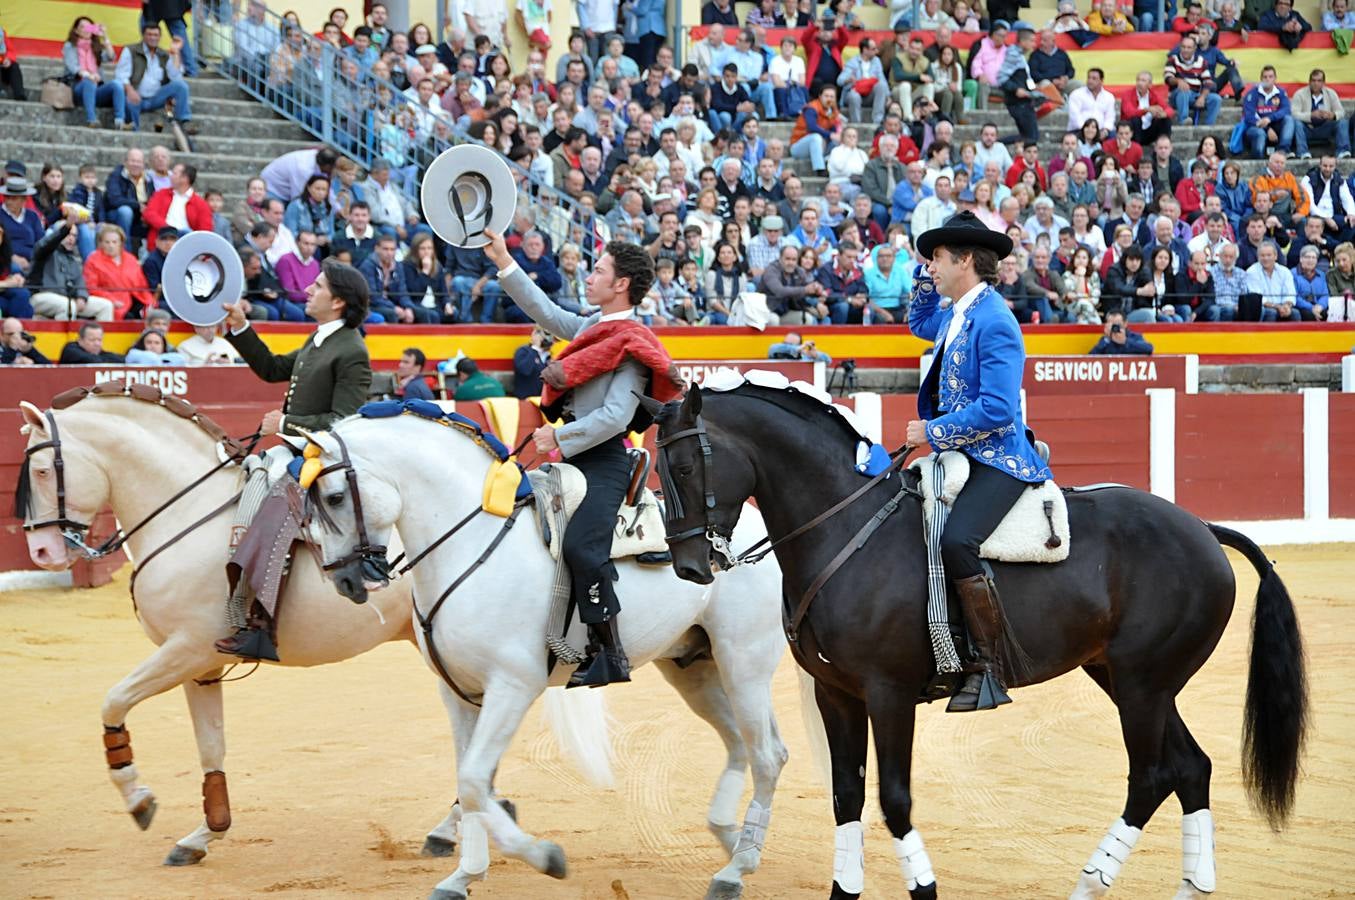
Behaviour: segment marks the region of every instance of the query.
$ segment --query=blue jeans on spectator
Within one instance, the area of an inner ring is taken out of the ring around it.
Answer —
[[[1309,142],[1318,142],[1333,141],[1338,154],[1350,152],[1350,133],[1345,119],[1328,120],[1315,125],[1296,123],[1294,132],[1295,152],[1301,156],[1309,155]]]
[[[306,318],[303,308],[285,297],[280,297],[274,301],[261,298],[250,298],[251,305],[261,308],[267,312],[268,321],[304,322]]]
[[[744,86],[753,102],[761,106],[764,119],[772,119],[776,117],[777,111],[774,95],[773,87],[770,81],[755,80],[744,82]]]
[[[748,118],[748,113],[740,112],[732,113],[710,109],[708,113],[709,122],[713,131],[717,133],[722,129],[729,129],[735,132],[739,132],[743,123]]]
[[[80,78],[72,88],[75,101],[84,107],[87,122],[92,123],[97,121],[96,106],[109,106],[114,110],[114,123],[121,124],[125,118],[126,95],[122,85],[115,82],[96,83],[88,78]]]
[[[77,247],[82,260],[86,259],[94,252],[96,245],[96,226],[91,223],[82,223],[77,226]]]
[[[1194,104],[1202,93],[1185,89],[1177,89],[1171,93],[1171,100],[1176,110],[1178,123],[1183,125],[1190,123],[1209,126],[1215,123],[1221,104],[1221,97],[1215,92],[1208,93],[1204,110],[1195,109]]]
[[[1267,306],[1263,306],[1261,314],[1261,322],[1273,322],[1281,320],[1278,310],[1274,307]],[[1283,317],[1283,321],[1288,321],[1297,322],[1302,321],[1302,317],[1297,307],[1291,307],[1289,314]]]
[[[707,324],[715,326],[722,326],[728,324],[728,314],[721,312],[715,312],[714,311],[706,313]]]
[[[1254,158],[1260,159],[1265,157],[1265,149],[1268,141],[1267,128],[1252,126],[1246,129],[1244,138],[1248,149]],[[1276,149],[1287,150],[1294,139],[1295,121],[1292,116],[1286,116],[1282,121],[1271,126],[1279,136]]]
[[[120,227],[124,233],[126,243],[131,244],[134,237],[132,233],[133,226],[136,216],[136,210],[129,206],[119,206],[108,211],[108,221]]]
[[[504,322],[514,324],[528,324],[532,322],[529,316],[515,303],[510,300],[503,304],[504,314]],[[646,322],[647,325],[652,323]]]
[[[369,307],[372,313],[380,316],[382,322],[389,323],[398,323],[398,316],[394,305],[383,298],[372,297]]]
[[[1136,14],[1135,30],[1142,33],[1154,31],[1155,15],[1151,12],[1145,12],[1140,14]]]
[[[830,148],[829,143],[822,135],[811,133],[801,138],[790,146],[790,153],[793,159],[810,159],[812,167],[817,174],[826,170],[826,164],[825,157]]]
[[[889,224],[891,212],[890,207],[872,201],[872,210],[871,215],[874,220],[880,227],[882,231],[887,230]]]
[[[1206,317],[1209,322],[1230,322],[1235,321],[1237,308],[1235,304],[1222,305],[1217,303],[1209,306]]]
[[[34,311],[30,301],[30,292],[24,287],[14,287],[12,288],[0,289],[0,316],[27,319],[33,318]]]
[[[474,321],[472,317],[472,310],[474,299],[471,291],[478,278],[468,275],[457,275],[451,279],[451,294],[457,309],[457,323],[468,324]],[[491,280],[485,283],[482,290],[482,304],[481,323],[493,323],[499,300],[503,294],[502,289],[497,281]]]
[[[140,103],[129,104],[127,114],[135,129],[139,130],[141,114],[163,108],[169,100],[173,100],[175,105],[175,118],[182,123],[191,120],[191,114],[188,84],[181,79],[167,82],[151,97],[142,97]]]
[[[1031,310],[1039,313],[1040,319],[1040,324],[1057,324],[1061,321],[1061,317],[1052,307],[1047,297],[1030,297],[1028,306]]]

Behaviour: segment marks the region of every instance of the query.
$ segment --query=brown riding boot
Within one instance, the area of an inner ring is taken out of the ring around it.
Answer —
[[[946,712],[958,712],[991,709],[1011,702],[1000,680],[997,644],[1001,636],[1001,613],[995,588],[986,576],[981,574],[955,581],[955,585],[960,598],[963,614],[978,653],[977,670],[970,673],[961,688],[952,698],[947,707]]]
[[[216,641],[214,645],[218,652],[248,661],[280,661],[272,632],[271,621],[256,604],[249,617],[247,626],[240,628],[232,636]]]

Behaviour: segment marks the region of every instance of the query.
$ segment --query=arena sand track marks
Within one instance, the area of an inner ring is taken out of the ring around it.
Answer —
[[[112,585],[93,591],[14,591],[0,594],[0,654],[5,672],[7,756],[0,775],[0,877],[5,896],[71,898],[97,893],[146,900],[363,897],[420,898],[454,866],[450,860],[383,859],[376,822],[399,847],[417,847],[453,797],[450,738],[432,674],[407,647],[392,645],[346,663],[315,670],[269,670],[227,688],[228,758],[236,825],[204,867],[168,870],[159,865],[173,841],[200,819],[200,776],[185,704],[175,693],[149,701],[128,724],[137,736],[138,763],[162,790],[160,812],[149,833],[138,833],[109,794],[98,737],[98,710],[105,690],[144,656],[148,645],[132,615],[123,572]],[[1066,897],[1082,865],[1123,803],[1126,765],[1113,706],[1086,676],[1077,674],[1014,693],[1014,704],[989,715],[946,716],[937,705],[921,710],[914,773],[915,814],[947,897]],[[702,894],[719,850],[704,829],[704,813],[725,753],[716,734],[690,712],[658,672],[648,667],[607,696],[620,732],[617,791],[586,790],[547,749],[541,717],[529,714],[495,781],[535,832],[564,846],[572,876],[562,883],[496,858],[476,900],[616,900],[615,880],[633,900],[686,900]],[[1220,647],[1180,698],[1181,713],[1212,760],[1220,898],[1349,897],[1355,829],[1349,809],[1355,777],[1355,545],[1269,549],[1296,600],[1310,659],[1315,726],[1292,828],[1277,838],[1247,809],[1240,781],[1239,748],[1247,642],[1256,578],[1248,564],[1232,555],[1239,582],[1238,606]],[[777,713],[792,756],[779,785],[764,863],[745,891],[748,900],[795,900],[825,896],[832,865],[831,811],[798,722],[798,682],[788,657],[774,682]],[[1171,798],[1150,825],[1111,896],[1171,897],[1180,874],[1180,806]],[[902,884],[873,795],[868,804],[867,885],[871,897],[898,896]],[[989,784],[980,792],[969,788],[978,765]],[[24,643],[32,638],[67,638],[69,643]]]

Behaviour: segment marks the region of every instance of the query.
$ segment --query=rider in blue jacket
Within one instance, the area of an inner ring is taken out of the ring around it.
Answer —
[[[936,342],[933,361],[920,387],[919,419],[907,423],[907,444],[962,452],[971,459],[970,477],[951,508],[940,542],[945,571],[955,585],[979,659],[946,711],[986,709],[1010,702],[1001,683],[996,653],[1002,618],[997,593],[980,560],[978,551],[1028,486],[1051,478],[1049,469],[1035,449],[1022,417],[1020,399],[1025,353],[1019,324],[996,288],[999,261],[1012,253],[1012,240],[1004,234],[988,229],[972,212],[964,211],[917,238],[917,251],[929,263],[916,269],[908,325],[916,336]]]

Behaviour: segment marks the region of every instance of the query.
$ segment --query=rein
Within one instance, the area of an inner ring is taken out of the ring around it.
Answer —
[[[684,516],[684,510],[667,462],[667,447],[680,440],[697,439],[702,455],[704,507],[705,523],[665,537],[670,545],[703,534],[711,544],[712,551],[723,558],[721,568],[728,569],[745,564],[756,564],[778,547],[806,534],[853,505],[873,488],[899,470],[914,447],[906,445],[890,455],[889,465],[863,485],[841,500],[796,528],[774,540],[766,536],[736,556],[729,548],[730,535],[722,534],[712,515],[717,506],[712,484],[713,450],[703,417],[698,415],[693,426],[657,440],[659,471],[664,490],[666,531]],[[788,610],[786,629],[789,640],[798,644],[800,627],[813,601],[831,578],[869,539],[874,533],[897,509],[905,497],[923,501],[922,492],[902,482],[898,490],[856,533],[818,574],[803,594],[794,610]]]

